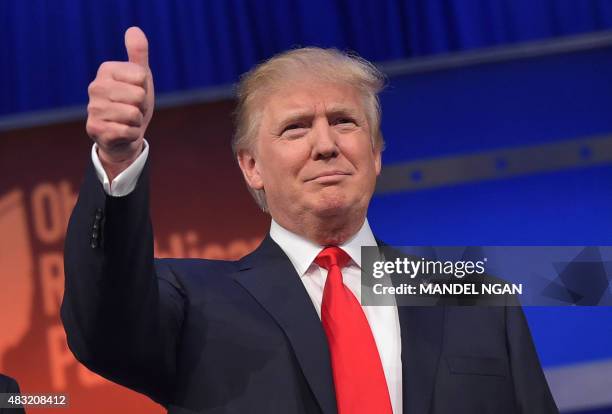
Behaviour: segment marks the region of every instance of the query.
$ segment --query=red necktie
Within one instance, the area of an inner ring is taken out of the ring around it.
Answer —
[[[343,282],[341,270],[351,259],[340,247],[331,246],[322,250],[315,260],[316,264],[328,270],[327,278],[324,289],[321,313],[323,327],[326,333],[330,351],[337,404],[339,414],[392,414],[390,399],[382,365],[375,341],[366,317],[357,299]]]

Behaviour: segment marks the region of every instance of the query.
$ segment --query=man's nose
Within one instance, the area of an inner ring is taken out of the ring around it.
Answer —
[[[313,142],[312,153],[313,159],[324,159],[336,157],[338,154],[337,137],[332,127],[328,124],[327,120],[322,120],[315,124],[313,134],[311,135]]]

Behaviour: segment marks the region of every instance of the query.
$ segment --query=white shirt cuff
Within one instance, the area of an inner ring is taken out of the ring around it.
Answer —
[[[143,150],[139,156],[133,161],[131,165],[122,172],[110,182],[98,156],[97,151],[98,146],[94,143],[92,147],[91,155],[93,164],[98,178],[103,185],[104,190],[109,196],[122,197],[131,193],[135,188],[148,156],[149,148],[148,142],[144,139],[144,145]]]

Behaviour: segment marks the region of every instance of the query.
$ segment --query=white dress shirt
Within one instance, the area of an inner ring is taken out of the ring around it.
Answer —
[[[362,306],[371,329],[379,352],[388,388],[394,414],[400,414],[402,410],[402,385],[401,340],[398,312],[396,306]],[[320,318],[323,293],[328,271],[314,263],[315,258],[324,247],[314,243],[282,227],[272,219],[270,231],[271,238],[277,243],[289,258],[301,280]],[[360,301],[361,294],[361,246],[378,246],[366,218],[360,230],[350,239],[340,246],[352,259],[342,271],[344,283]],[[133,191],[148,156],[149,146],[145,139],[143,151],[133,163],[110,183],[98,157],[96,143],[92,148],[92,162],[107,194],[118,197],[127,195]]]
[[[393,306],[362,306],[371,329],[378,349],[389,391],[393,412],[397,414],[402,413],[402,377],[400,328],[397,307]],[[328,271],[313,262],[317,256],[324,247],[310,241],[285,229],[272,219],[270,231],[270,236],[281,248],[289,258],[305,287],[320,318],[323,293]],[[366,218],[360,230],[350,239],[340,246],[351,258],[349,264],[341,270],[344,283],[360,301],[361,295],[361,246],[378,246]]]
[[[98,178],[103,185],[104,191],[109,195],[117,197],[121,197],[129,194],[135,189],[139,177],[145,165],[149,150],[148,142],[144,139],[144,146],[141,153],[127,169],[122,172],[110,182],[97,153],[98,145],[94,144],[91,152],[92,162],[95,168]]]

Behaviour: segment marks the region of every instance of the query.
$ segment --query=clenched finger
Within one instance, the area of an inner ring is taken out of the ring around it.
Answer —
[[[143,114],[146,110],[146,93],[144,88],[142,87],[126,83],[113,81],[108,90],[108,98],[113,102],[133,105],[139,108]]]
[[[108,104],[103,114],[101,114],[101,120],[106,121],[120,123],[136,127],[141,127],[143,122],[144,116],[140,109],[136,106],[116,102]]]
[[[101,64],[98,71],[98,76],[104,78],[111,78],[117,81],[124,82],[145,87],[148,74],[148,70],[137,64],[130,62],[121,62],[109,61]]]

